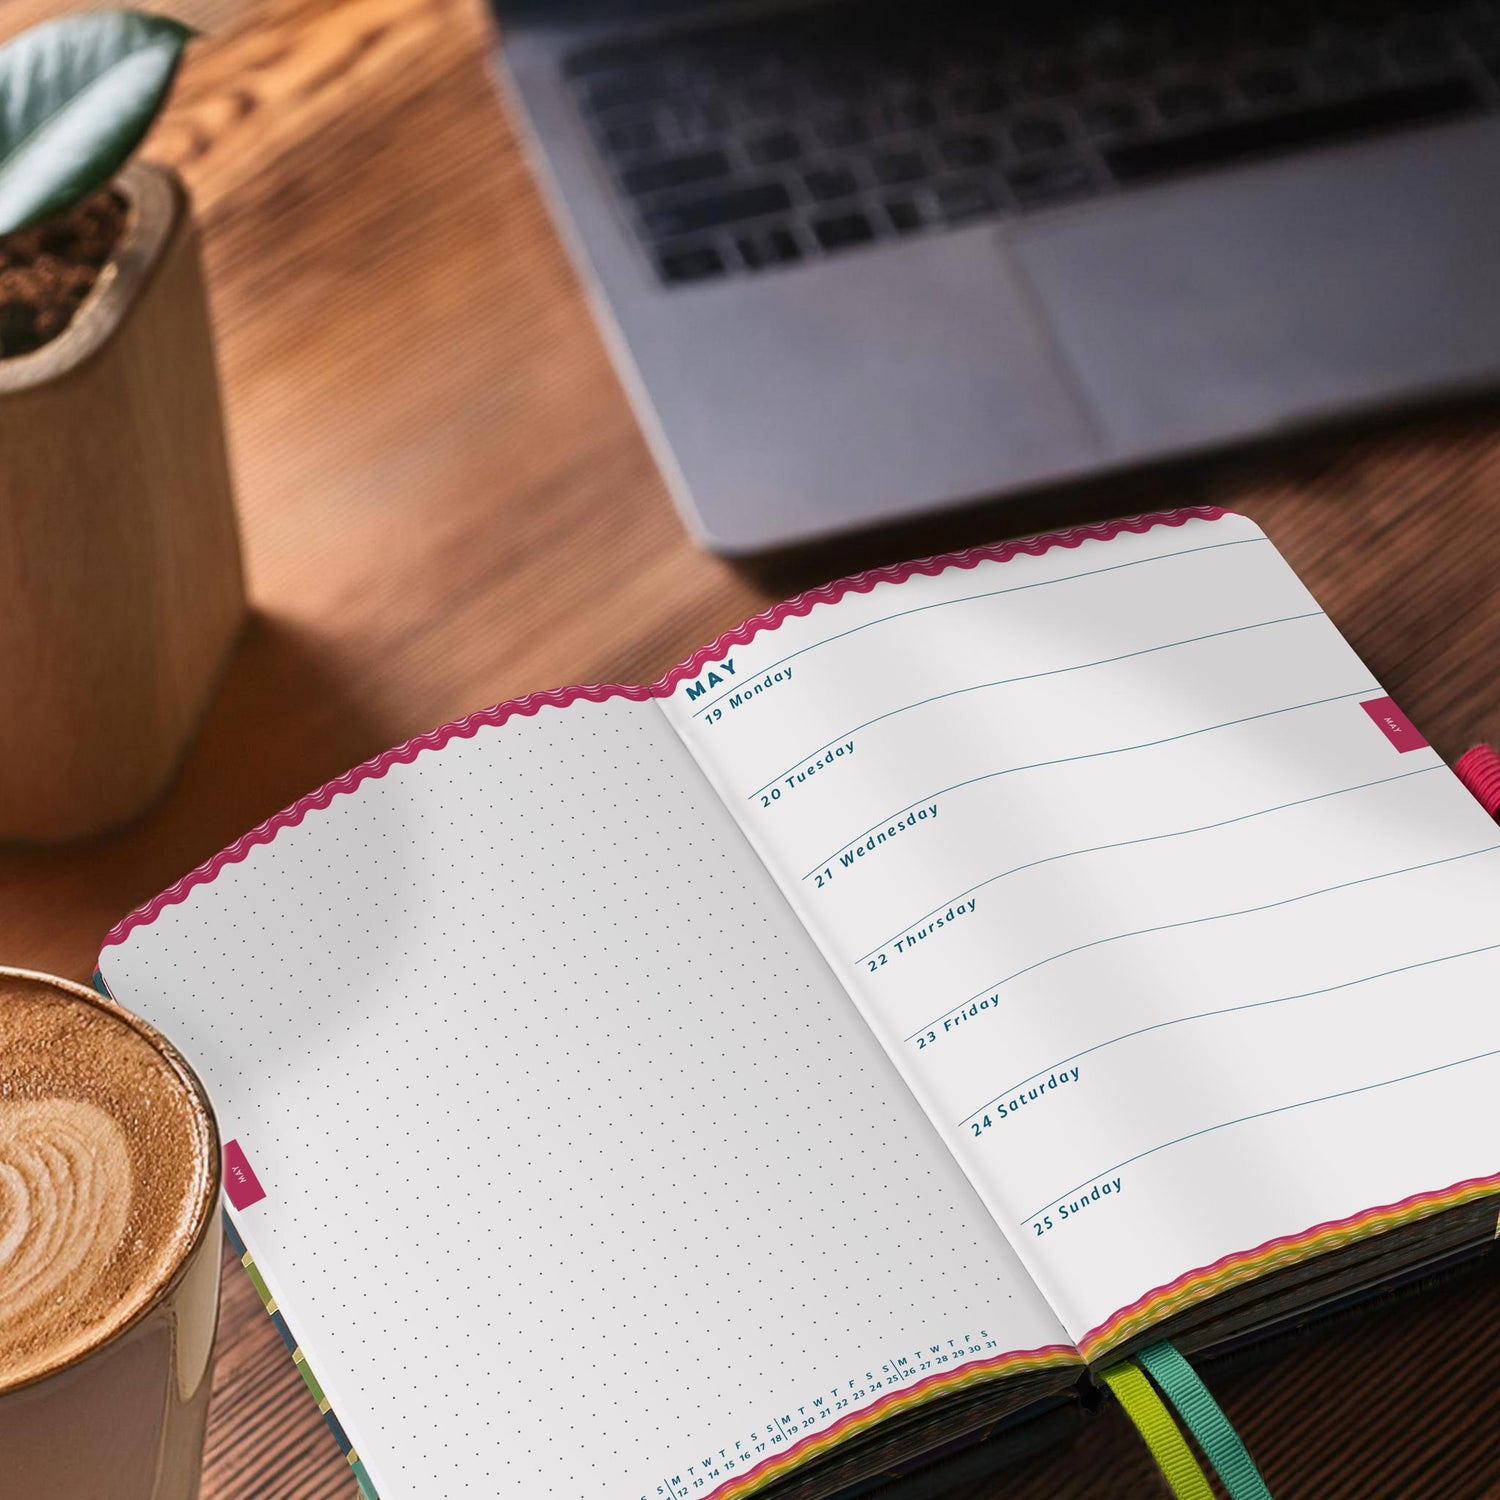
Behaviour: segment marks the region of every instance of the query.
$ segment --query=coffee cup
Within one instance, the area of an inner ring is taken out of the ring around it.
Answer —
[[[24,970],[0,968],[0,1496],[73,1500],[195,1500],[199,1493],[218,1304],[221,1228],[217,1207],[222,1166],[216,1125],[205,1091],[187,1063],[157,1031],[81,985]]]

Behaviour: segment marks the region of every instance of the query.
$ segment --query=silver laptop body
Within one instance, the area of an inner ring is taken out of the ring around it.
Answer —
[[[524,117],[537,169],[589,288],[617,365],[686,525],[708,549],[744,555],[1400,403],[1479,391],[1500,376],[1500,0],[1400,7],[1351,4],[934,6],[850,0],[777,9],[701,0],[497,0],[503,74]]]

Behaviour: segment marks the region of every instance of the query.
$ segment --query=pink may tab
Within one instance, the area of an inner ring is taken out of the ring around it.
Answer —
[[[1403,753],[1427,747],[1428,743],[1408,718],[1388,695],[1361,702],[1360,706],[1380,729],[1398,752]]]
[[[266,1195],[237,1140],[229,1140],[224,1147],[224,1189],[232,1207],[237,1210],[242,1210],[264,1199]]]

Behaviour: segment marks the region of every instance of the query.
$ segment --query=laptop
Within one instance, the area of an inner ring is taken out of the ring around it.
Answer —
[[[496,0],[503,74],[525,119],[538,170],[589,287],[615,359],[685,523],[706,548],[748,555],[1411,401],[1467,394],[1496,385],[1500,355],[1500,0],[1436,0],[1424,5],[1326,0],[988,4],[838,0],[777,6],[721,0]]]

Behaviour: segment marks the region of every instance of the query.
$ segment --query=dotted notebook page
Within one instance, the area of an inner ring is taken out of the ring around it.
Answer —
[[[115,996],[165,1030],[206,1078],[226,1140],[236,1140],[267,1195],[234,1218],[270,1289],[384,1500],[441,1500],[476,1494],[611,1500],[709,1493],[796,1441],[826,1429],[873,1392],[893,1392],[965,1359],[1067,1344],[1060,1325],[655,704],[615,700],[540,711],[399,764],[288,828],[103,953],[102,969]]]

